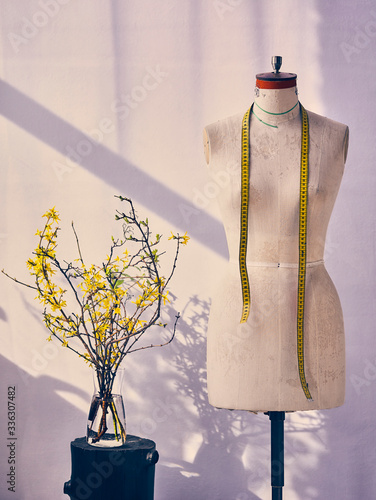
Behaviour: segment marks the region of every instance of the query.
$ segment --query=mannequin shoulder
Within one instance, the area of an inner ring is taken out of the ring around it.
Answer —
[[[330,144],[333,148],[333,150],[343,155],[343,161],[346,162],[349,140],[349,127],[346,125],[326,117],[322,116],[310,111],[307,111],[309,120],[310,128],[315,129],[315,128],[322,131],[324,135],[323,136],[327,144]]]
[[[209,164],[211,157],[219,152],[225,141],[230,141],[239,136],[239,129],[241,132],[242,120],[245,113],[239,113],[217,121],[205,127],[203,133],[204,151],[207,164]]]

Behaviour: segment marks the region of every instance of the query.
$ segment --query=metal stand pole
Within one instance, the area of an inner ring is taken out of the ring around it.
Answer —
[[[272,500],[282,500],[284,481],[284,428],[285,412],[272,411],[268,412],[271,423],[271,476]]]

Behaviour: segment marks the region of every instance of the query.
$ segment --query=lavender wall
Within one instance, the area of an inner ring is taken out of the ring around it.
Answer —
[[[350,125],[350,147],[345,173],[329,229],[326,251],[327,267],[337,287],[344,310],[347,345],[347,400],[343,407],[328,411],[300,413],[286,416],[286,496],[291,500],[372,498],[375,485],[374,417],[376,384],[375,315],[375,150],[376,2],[313,1],[181,0],[123,2],[119,0],[17,0],[2,2],[0,76],[0,140],[1,160],[0,267],[27,280],[26,261],[36,244],[34,234],[44,212],[55,204],[62,218],[60,253],[74,259],[70,221],[74,220],[87,261],[99,262],[107,252],[109,237],[117,231],[112,215],[118,206],[113,194],[129,195],[157,231],[167,237],[171,230],[189,233],[192,239],[182,254],[171,288],[175,297],[166,313],[166,317],[182,312],[176,341],[165,349],[136,353],[127,360],[125,392],[128,432],[155,440],[161,457],[156,473],[156,500],[251,500],[269,498],[269,422],[267,416],[213,409],[207,403],[205,383],[205,337],[213,280],[228,254],[215,199],[217,186],[207,175],[202,146],[202,129],[206,124],[246,109],[252,103],[255,74],[270,70],[270,55],[283,55],[283,70],[297,73],[300,99],[306,108]],[[91,375],[86,365],[58,345],[47,343],[40,310],[32,292],[0,277],[1,370],[0,391],[0,496],[2,500],[64,499],[61,486],[70,476],[69,441],[84,434],[92,388]],[[16,385],[16,493],[8,491],[7,389]]]

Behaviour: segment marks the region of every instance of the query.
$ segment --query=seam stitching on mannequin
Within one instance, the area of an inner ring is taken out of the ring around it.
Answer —
[[[278,214],[279,218],[278,225],[278,237],[277,241],[278,243],[277,254],[280,258],[280,251],[281,229],[281,165],[281,161],[280,146],[281,138],[279,133],[277,137],[278,151],[277,155],[278,161]],[[278,380],[281,380],[282,368],[282,356],[281,347],[282,343],[281,336],[281,308],[279,303],[278,306],[278,347],[279,345],[278,354],[279,352],[278,361]],[[277,273],[278,291],[278,296],[280,301],[280,272]],[[281,408],[281,389],[278,392],[278,408]],[[278,263],[278,270],[280,267],[280,263]]]
[[[325,134],[327,127],[327,120],[325,120],[325,124],[322,128],[321,136],[320,141],[320,145],[319,152],[320,150],[319,157],[317,163],[317,190],[319,190],[321,173],[321,167],[323,146],[323,142]]]
[[[318,336],[319,335],[315,334],[316,351],[316,364],[315,368],[316,374],[316,378],[317,400],[317,404],[320,409],[321,403],[320,385],[319,378],[319,357],[318,340]],[[312,295],[313,301],[314,311],[317,311],[317,305],[315,287],[312,286],[312,292],[311,297]],[[317,314],[314,315],[315,321],[315,329],[316,329],[315,333],[318,331],[318,323]]]
[[[325,124],[322,128],[320,143],[320,149],[319,147],[320,154],[316,165],[317,173],[317,185],[316,189],[319,190],[320,183],[321,179],[321,169],[323,150],[323,143],[325,135],[327,129],[328,121],[326,118]],[[315,366],[316,375],[317,401],[319,408],[321,403],[320,385],[319,376],[319,356],[318,341],[318,337],[319,336],[315,335],[316,347],[316,368]],[[317,310],[316,295],[312,286],[312,291],[313,299],[315,310]],[[315,317],[315,321],[316,333],[318,330],[318,320],[316,315]],[[324,244],[324,251],[325,249],[325,242]],[[312,215],[312,209],[311,212]]]

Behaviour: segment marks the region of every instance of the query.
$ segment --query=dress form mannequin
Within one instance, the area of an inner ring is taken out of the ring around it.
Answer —
[[[218,201],[226,233],[229,251],[229,262],[220,270],[220,279],[213,297],[208,330],[207,365],[209,402],[216,407],[254,411],[289,411],[331,408],[343,404],[345,388],[345,348],[342,312],[336,289],[326,270],[323,259],[326,231],[342,177],[347,148],[348,130],[346,126],[309,111],[309,162],[306,283],[305,292],[304,351],[305,374],[313,400],[309,402],[302,389],[299,377],[297,353],[297,300],[299,249],[298,243],[299,225],[301,130],[301,118],[296,87],[296,75],[283,73],[257,75],[255,99],[250,121],[250,169],[247,266],[251,297],[251,308],[247,323],[241,323],[242,297],[239,264],[241,165],[241,129],[244,112],[206,126],[204,133],[205,153],[210,172],[217,178],[223,172],[231,173],[229,183],[223,183]]]

